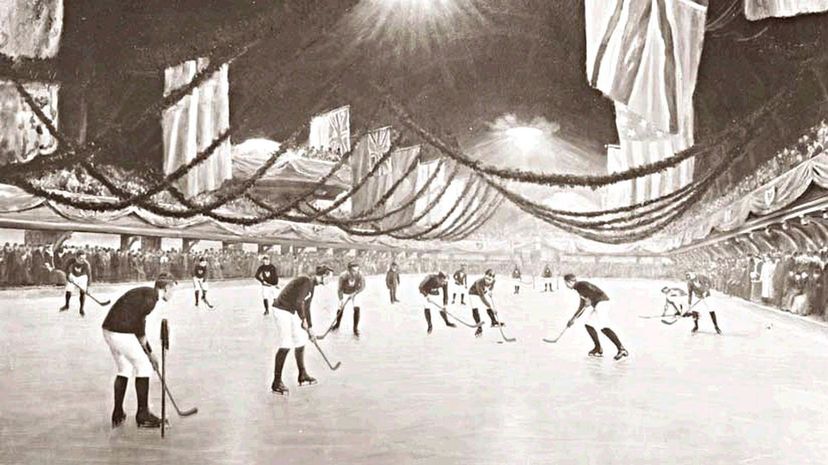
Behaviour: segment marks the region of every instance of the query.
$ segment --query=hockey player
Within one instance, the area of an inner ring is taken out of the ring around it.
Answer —
[[[255,274],[255,279],[261,283],[261,295],[264,307],[264,315],[269,315],[269,302],[275,298],[279,280],[277,268],[270,263],[270,256],[264,255],[261,259],[261,264],[258,268]]]
[[[665,296],[665,304],[662,316],[682,316],[685,312],[685,305],[687,294],[687,292],[679,288],[672,288],[668,286],[664,286],[661,291]],[[669,309],[672,309],[673,313],[672,315],[668,315]]]
[[[274,378],[271,388],[274,393],[284,395],[288,393],[288,389],[282,382],[281,376],[285,361],[290,350],[294,349],[295,357],[299,373],[298,378],[299,385],[308,384],[316,384],[317,380],[307,373],[304,362],[304,348],[309,339],[314,337],[312,333],[311,305],[315,286],[324,285],[325,279],[333,270],[326,266],[317,266],[313,276],[301,275],[290,281],[279,294],[273,304],[274,312],[278,335],[278,347],[275,357]]]
[[[512,277],[514,285],[514,294],[519,294],[521,281],[521,272],[518,266],[516,265],[512,273]]]
[[[495,278],[495,274],[493,270],[487,269],[483,277],[475,281],[469,289],[470,303],[472,310],[472,315],[475,323],[480,323],[480,318],[479,309],[485,308],[491,321],[491,327],[496,327],[504,324],[498,321],[493,310],[493,305],[491,300]],[[482,336],[482,326],[476,329],[475,336]]]
[[[459,270],[455,271],[453,277],[455,289],[452,295],[452,304],[455,304],[456,297],[459,290],[461,301],[461,305],[465,305],[465,297],[468,277],[465,269],[465,265],[461,265]]]
[[[564,275],[564,280],[567,287],[576,291],[580,297],[580,305],[572,318],[568,321],[567,326],[571,327],[578,318],[585,312],[589,312],[584,326],[594,343],[594,348],[589,352],[588,356],[601,357],[603,353],[596,328],[600,329],[603,334],[613,342],[617,349],[617,353],[614,359],[619,360],[629,355],[616,334],[610,327],[609,312],[609,298],[600,288],[586,281],[578,281],[573,273]]]
[[[358,301],[358,296],[365,288],[365,281],[359,270],[359,264],[352,262],[348,264],[347,270],[340,275],[338,282],[338,291],[339,307],[334,325],[331,328],[332,331],[337,331],[340,325],[346,306],[350,305],[353,310],[353,335],[358,338],[360,334],[358,328],[360,317],[360,307]]]
[[[553,274],[551,269],[549,265],[547,264],[544,269],[542,275],[543,280],[544,284],[544,292],[554,292],[553,285]]]
[[[457,326],[449,321],[445,308],[448,304],[448,276],[442,271],[435,274],[431,274],[426,276],[419,286],[419,293],[423,296],[424,306],[424,313],[427,324],[427,333],[431,334],[433,330],[431,316],[431,307],[436,307],[440,309],[440,313],[447,327],[453,328]],[[436,304],[431,300],[429,296],[439,296],[442,290],[442,305]]]
[[[129,377],[134,376],[137,399],[136,421],[139,428],[157,428],[161,426],[161,420],[149,410],[148,404],[149,392],[149,379],[154,369],[158,369],[158,362],[145,335],[145,319],[154,309],[159,300],[169,301],[176,280],[168,273],[161,273],[156,280],[154,287],[139,287],[129,290],[116,301],[109,311],[102,325],[103,335],[115,362],[117,373],[114,383],[114,406],[111,419],[113,429],[122,424],[126,417],[123,408],[123,401],[126,393]]]
[[[199,296],[210,309],[212,306],[207,300],[207,293],[208,287],[207,280],[208,270],[207,259],[202,256],[194,268],[193,273],[193,280],[195,299],[195,306],[199,307]]]
[[[386,275],[386,285],[389,290],[390,300],[392,304],[400,302],[398,301],[396,295],[397,289],[400,283],[400,277],[398,269],[398,265],[396,263],[392,263]]]
[[[694,333],[698,331],[698,322],[702,311],[707,311],[710,316],[717,334],[723,334],[718,326],[716,312],[708,307],[707,299],[710,295],[711,282],[706,276],[697,274],[693,272],[686,272],[687,284],[687,289],[689,310],[685,312],[685,316],[691,316],[694,321],[694,326],[691,332]],[[697,299],[695,306],[693,301],[694,294]]]
[[[86,259],[86,253],[82,250],[77,252],[76,257],[70,260],[66,266],[65,304],[60,308],[60,312],[69,310],[70,301],[73,291],[79,291],[79,312],[80,316],[85,316],[84,308],[86,297],[86,291],[91,280],[91,267],[89,263]]]

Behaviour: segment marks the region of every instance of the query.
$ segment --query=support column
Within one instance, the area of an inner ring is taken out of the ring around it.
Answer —
[[[182,251],[185,253],[189,253],[192,248],[199,242],[199,239],[195,239],[185,238],[186,239],[182,239]]]
[[[291,253],[291,246],[287,244],[281,244],[280,247],[280,251],[281,255],[290,255]]]
[[[140,240],[139,236],[128,235],[122,234],[120,237],[120,250],[129,250],[135,242]]]
[[[141,238],[141,251],[156,251],[161,249],[161,237],[149,237],[145,236]]]

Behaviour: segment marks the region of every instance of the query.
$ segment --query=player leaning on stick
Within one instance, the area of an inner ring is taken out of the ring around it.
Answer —
[[[486,308],[487,313],[491,321],[491,326],[496,327],[503,324],[498,322],[494,312],[491,298],[495,281],[495,274],[493,270],[487,269],[483,277],[475,281],[469,289],[470,304],[472,309],[472,315],[475,323],[480,323],[480,319],[479,308]],[[481,336],[483,331],[481,326],[476,329],[475,336]]]
[[[199,307],[199,296],[209,306],[206,295],[208,288],[207,280],[208,270],[207,261],[205,257],[200,257],[196,265],[193,270],[193,280],[195,299],[195,306]]]
[[[691,332],[694,333],[698,331],[698,323],[701,311],[708,311],[717,334],[723,334],[718,326],[716,314],[714,310],[710,309],[707,302],[707,298],[711,295],[710,291],[711,285],[710,279],[703,275],[697,275],[693,272],[686,272],[689,311],[684,315],[691,316],[694,320],[694,326]],[[695,295],[697,299],[695,306],[692,302]]]
[[[663,316],[682,316],[685,312],[685,305],[687,296],[687,292],[682,289],[673,287],[664,286],[661,291],[665,296],[665,304],[663,312]],[[668,315],[669,310],[672,310],[673,315]]]
[[[521,272],[517,264],[512,272],[512,277],[514,285],[514,294],[519,294],[521,281]]]
[[[448,278],[446,274],[441,271],[436,274],[430,274],[422,281],[418,288],[420,293],[423,297],[424,305],[424,313],[427,324],[427,333],[431,333],[433,329],[431,317],[431,307],[437,307],[447,327],[453,328],[457,326],[449,321],[445,308],[448,304]],[[442,291],[442,306],[432,301],[430,296],[439,296]]]
[[[589,356],[601,357],[603,353],[596,328],[600,328],[602,333],[613,342],[618,351],[614,359],[619,360],[629,355],[615,332],[610,328],[609,311],[609,297],[600,288],[586,281],[578,281],[574,274],[565,274],[564,280],[567,287],[576,291],[580,297],[580,304],[577,310],[566,326],[571,327],[574,323],[583,313],[588,312],[585,328],[590,336],[594,344],[593,350],[589,352]]]
[[[459,269],[454,272],[453,277],[455,288],[454,292],[452,294],[452,304],[454,304],[456,300],[457,293],[460,292],[461,305],[465,305],[465,298],[468,276],[465,269],[465,265],[461,265]]]
[[[84,308],[86,297],[85,293],[91,280],[91,267],[86,258],[86,253],[83,251],[78,251],[75,258],[71,259],[66,266],[66,276],[67,280],[65,288],[65,304],[59,309],[66,312],[69,308],[71,296],[73,291],[79,291],[79,315],[85,316]]]
[[[295,357],[299,373],[298,378],[299,385],[308,384],[314,384],[318,381],[307,373],[304,362],[304,348],[312,334],[311,303],[316,285],[324,284],[326,278],[333,270],[326,266],[317,266],[313,276],[301,275],[290,281],[281,291],[273,304],[274,314],[278,334],[277,339],[278,349],[275,356],[274,379],[271,386],[272,392],[283,395],[288,393],[288,389],[282,382],[281,376],[285,361],[290,350],[294,349]]]
[[[264,307],[264,315],[269,315],[269,302],[275,298],[276,298],[276,290],[278,287],[278,272],[275,266],[270,263],[270,256],[264,255],[261,259],[261,264],[258,268],[255,274],[255,279],[261,283],[261,295]]]
[[[149,386],[149,378],[158,364],[145,335],[145,320],[147,315],[152,312],[159,300],[169,301],[175,281],[173,277],[166,273],[161,273],[156,280],[154,287],[139,287],[129,290],[116,301],[109,311],[102,325],[104,338],[115,361],[117,373],[114,383],[114,406],[111,420],[113,428],[118,426],[127,418],[122,406],[130,376],[134,376],[137,401],[136,421],[139,427],[152,428],[160,427],[162,421],[150,411],[148,406]]]
[[[359,270],[359,264],[352,262],[348,264],[347,270],[340,275],[338,282],[338,291],[339,306],[334,325],[331,328],[332,331],[337,331],[339,327],[346,307],[350,305],[353,311],[353,334],[358,338],[360,334],[358,328],[360,317],[360,307],[358,301],[358,296],[365,288],[365,281]]]

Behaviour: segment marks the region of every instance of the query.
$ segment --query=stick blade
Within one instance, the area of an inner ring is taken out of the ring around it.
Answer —
[[[184,417],[190,416],[194,415],[198,413],[198,408],[194,408],[196,407],[190,409],[178,412],[179,416]]]
[[[337,362],[335,365],[331,366],[331,370],[334,371],[338,370],[340,368],[341,364],[341,362]]]

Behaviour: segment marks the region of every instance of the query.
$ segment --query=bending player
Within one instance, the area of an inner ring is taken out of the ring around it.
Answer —
[[[358,301],[358,296],[365,288],[365,282],[364,278],[359,271],[359,265],[353,262],[348,264],[347,270],[340,275],[338,282],[338,291],[339,307],[336,316],[336,320],[334,324],[331,328],[332,331],[337,331],[340,325],[346,306],[350,305],[353,310],[353,335],[358,338],[360,334],[358,328],[360,317],[360,307]]]
[[[544,292],[553,292],[553,274],[551,269],[549,265],[547,264],[542,272],[542,276],[544,284]]]
[[[275,266],[270,263],[270,256],[264,255],[261,259],[262,264],[258,268],[255,274],[255,279],[261,283],[261,292],[264,308],[264,315],[269,315],[269,302],[275,298],[276,298],[276,290],[278,287],[278,272]]]
[[[465,269],[465,265],[461,265],[460,269],[456,271],[453,275],[454,285],[455,283],[455,289],[452,295],[452,304],[455,304],[457,294],[459,290],[461,301],[461,305],[465,305],[465,296],[467,284],[467,274]]]
[[[472,310],[472,315],[476,324],[481,322],[479,311],[480,308],[486,308],[487,313],[491,321],[491,327],[496,327],[504,323],[498,322],[494,312],[491,298],[495,281],[495,274],[493,270],[487,269],[483,277],[475,281],[469,289],[470,303]],[[482,325],[476,329],[475,334],[478,337],[482,335]]]
[[[433,329],[431,317],[431,307],[439,308],[439,311],[447,327],[453,328],[457,326],[449,321],[445,309],[448,304],[448,278],[446,274],[441,271],[436,274],[431,274],[426,276],[419,286],[419,293],[423,296],[424,304],[424,313],[427,324],[427,333],[431,334]],[[442,301],[442,306],[436,304],[431,300],[430,296],[439,296],[441,292],[443,296]]]
[[[717,334],[723,334],[718,326],[716,313],[708,307],[707,299],[710,295],[711,282],[705,275],[697,275],[693,272],[687,272],[686,276],[687,280],[687,288],[689,309],[684,316],[692,316],[694,320],[694,326],[691,332],[694,333],[698,331],[698,323],[701,311],[708,311]],[[697,301],[695,305],[693,303],[693,298],[695,294]]]
[[[521,281],[521,272],[518,266],[516,264],[515,267],[512,273],[512,277],[514,285],[514,294],[519,294]]]
[[[683,316],[685,312],[685,300],[688,294],[682,289],[665,286],[661,291],[665,296],[665,303],[662,315],[664,317]],[[668,311],[672,308],[672,315],[668,315]]]
[[[158,362],[145,335],[145,317],[153,311],[159,299],[166,301],[170,299],[173,287],[176,283],[172,275],[161,273],[156,280],[154,287],[137,287],[128,291],[116,301],[109,311],[102,325],[104,338],[116,364],[117,373],[114,383],[114,406],[111,419],[113,428],[122,424],[126,417],[123,408],[123,403],[130,375],[134,376],[137,399],[136,424],[143,428],[157,428],[161,426],[161,420],[149,410],[148,404],[149,392],[149,379],[154,369],[158,369]]]
[[[79,291],[79,312],[80,316],[85,316],[84,308],[86,297],[86,291],[91,280],[91,267],[86,259],[86,255],[84,251],[78,251],[75,258],[71,259],[66,267],[65,305],[60,308],[61,312],[69,309],[72,292],[76,290]]]
[[[205,257],[201,257],[198,262],[193,271],[193,281],[195,297],[195,306],[199,307],[199,296],[209,308],[214,308],[207,300],[207,294],[208,286],[207,282],[208,270],[207,261]]]
[[[325,279],[333,270],[326,266],[316,266],[314,276],[301,275],[290,281],[279,294],[273,304],[274,312],[278,335],[277,339],[278,349],[275,356],[274,378],[271,388],[274,393],[284,395],[289,392],[281,377],[285,361],[290,350],[293,348],[298,370],[298,382],[301,387],[305,383],[312,385],[318,381],[307,373],[304,362],[304,348],[310,338],[315,338],[312,334],[311,303],[314,293],[315,286],[325,284]]]
[[[609,312],[609,298],[600,288],[586,281],[578,281],[573,273],[564,275],[564,280],[567,287],[576,291],[580,297],[580,305],[572,318],[568,321],[567,326],[571,327],[582,314],[588,311],[588,317],[584,325],[594,344],[594,348],[589,352],[588,356],[601,357],[603,353],[596,328],[600,328],[602,333],[617,347],[617,353],[614,359],[619,360],[629,355],[616,334],[610,327]]]

